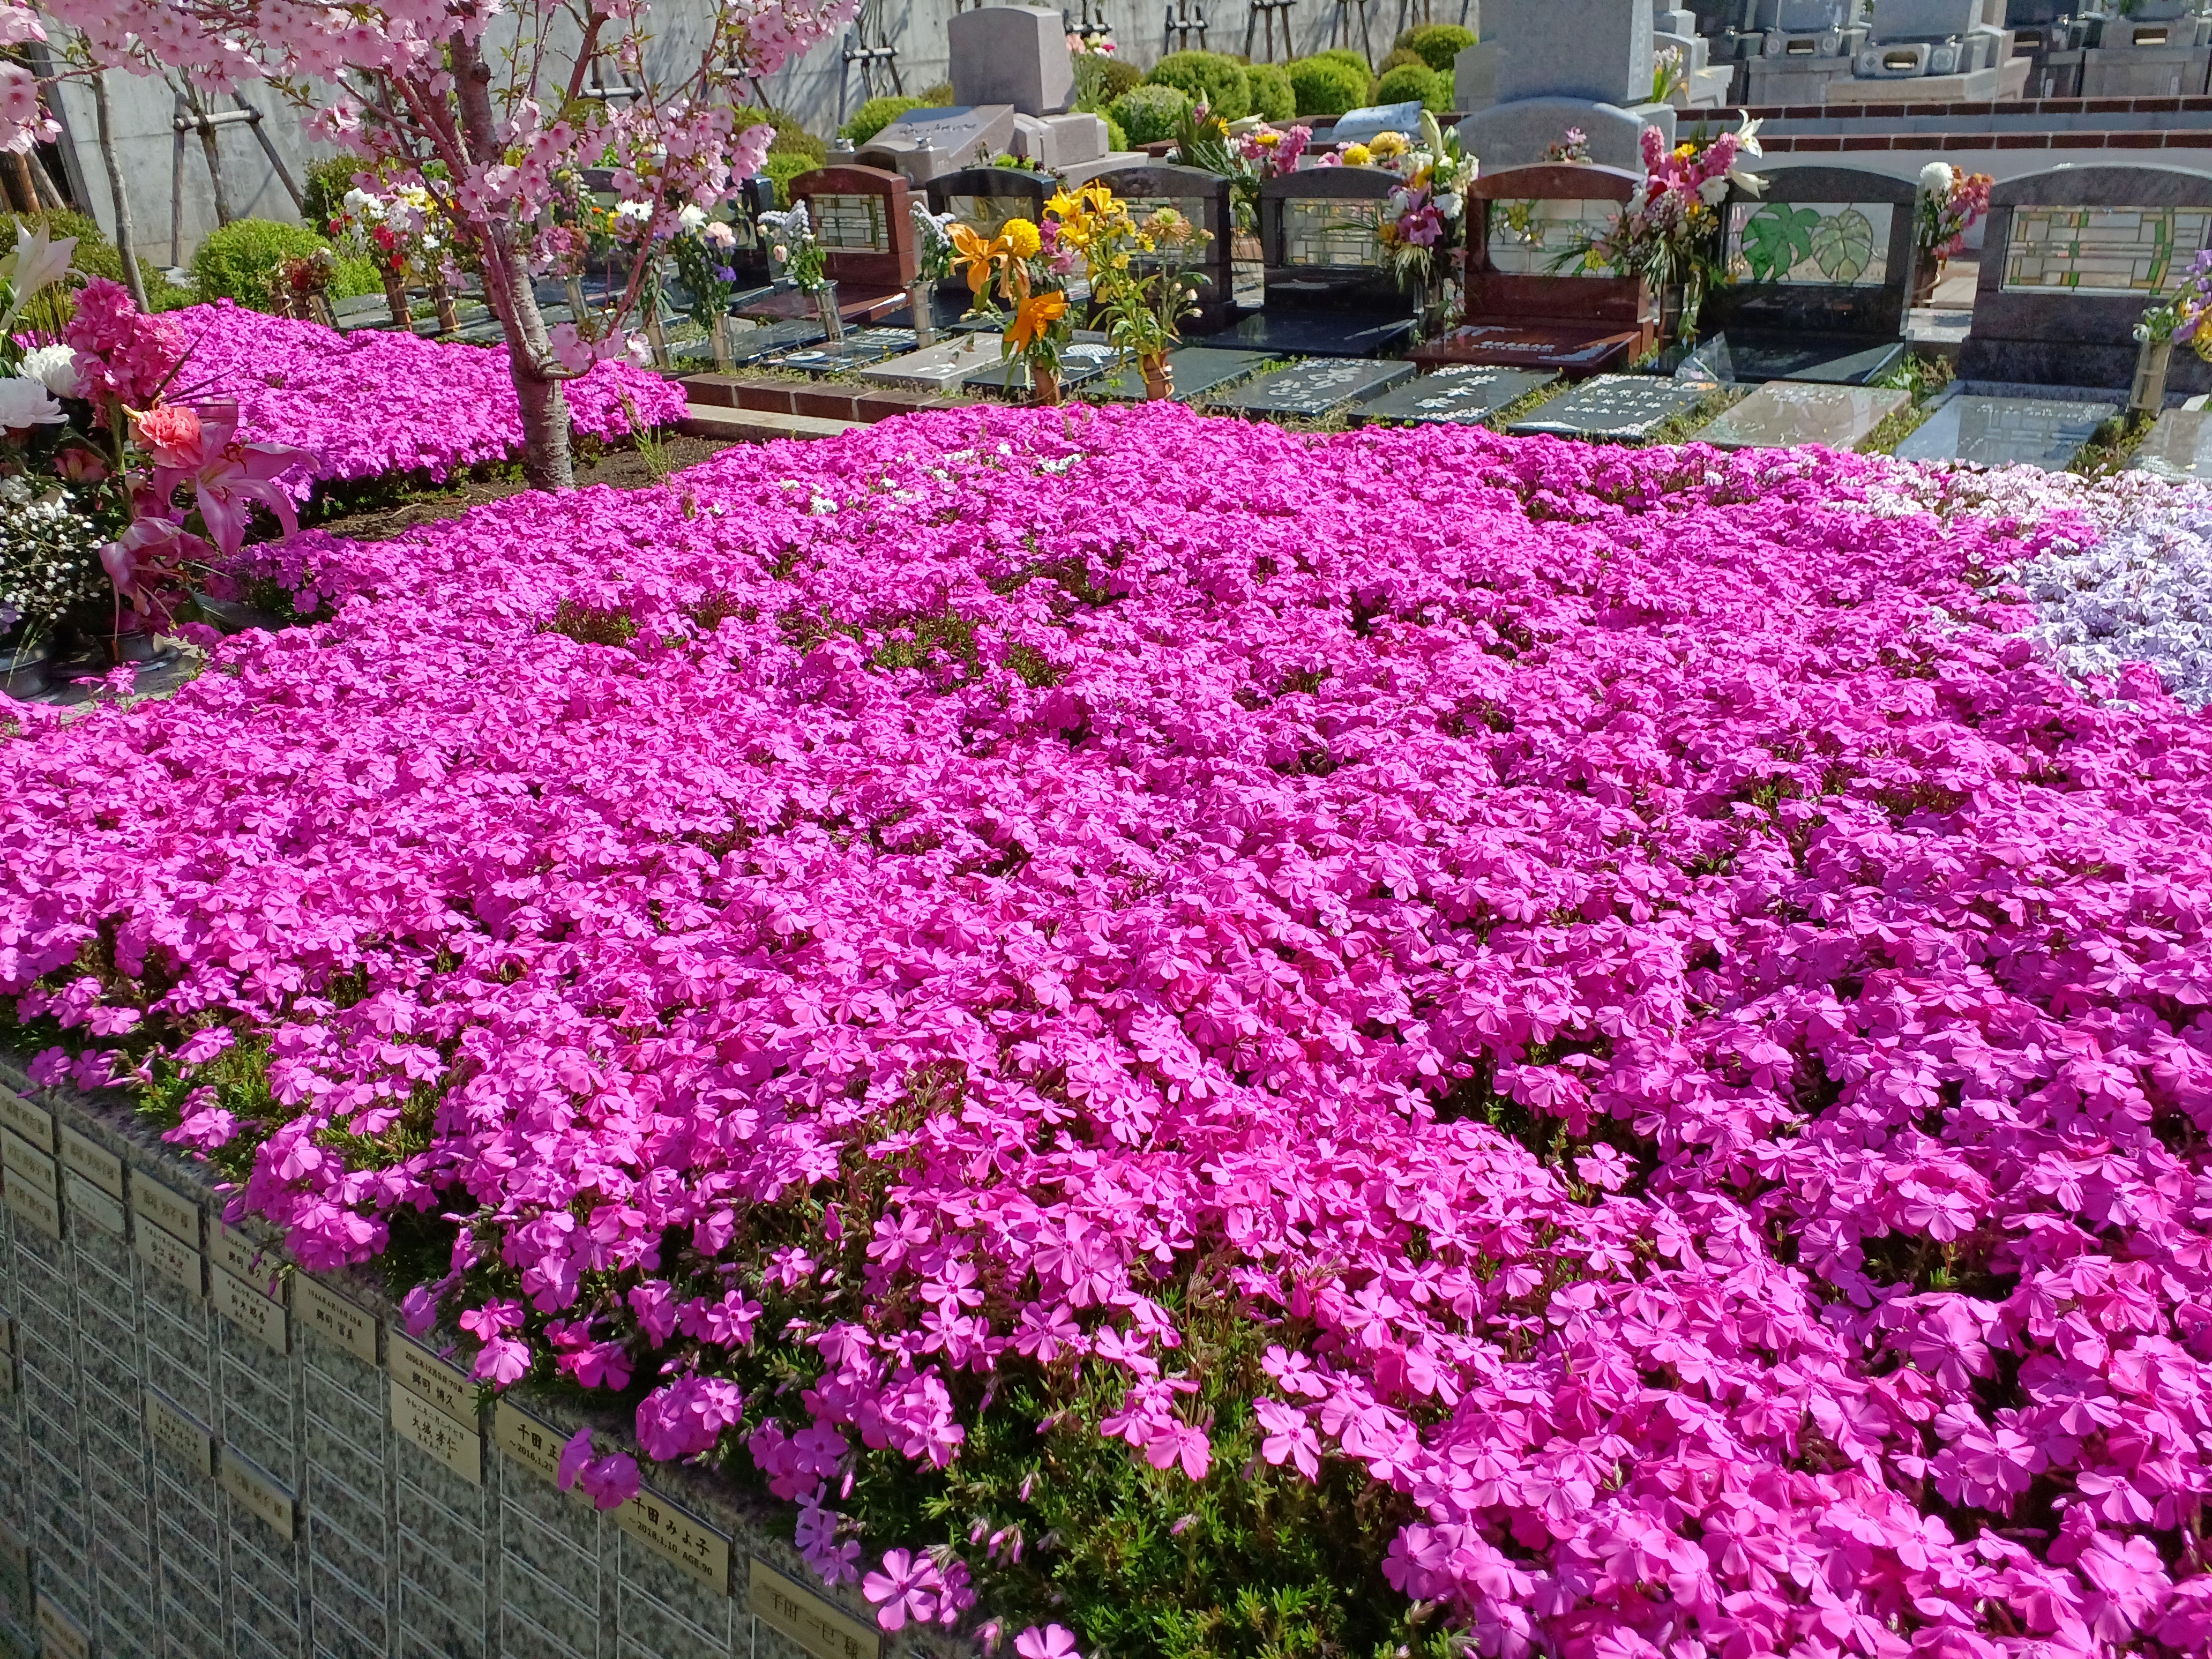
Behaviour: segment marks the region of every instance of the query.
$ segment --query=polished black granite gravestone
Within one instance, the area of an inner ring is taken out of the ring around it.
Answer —
[[[1601,375],[1583,383],[1511,423],[1508,430],[1516,434],[1540,434],[1624,441],[1646,441],[1670,420],[1696,409],[1709,394],[1710,388],[1651,376]]]
[[[1101,376],[1113,368],[1118,354],[1100,338],[1079,339],[1062,350],[1060,374],[1063,389],[1073,389]],[[1012,392],[1027,392],[1033,383],[1028,365],[1018,359],[1000,363],[966,377],[962,383],[965,388]]]
[[[807,319],[793,319],[758,326],[732,328],[729,331],[730,356],[732,366],[740,367],[759,363],[774,356],[823,340],[826,333],[818,322]]]
[[[1178,349],[1169,354],[1168,363],[1173,374],[1172,400],[1182,403],[1205,402],[1206,395],[1253,374],[1270,359],[1266,354],[1194,346]],[[1139,402],[1146,396],[1139,366],[1131,362],[1112,375],[1084,387],[1084,396],[1108,401]]]
[[[964,167],[930,179],[925,188],[928,210],[937,214],[949,214],[987,240],[994,238],[1009,218],[1021,217],[1042,223],[1045,203],[1059,186],[1054,176],[1026,168],[993,167]],[[963,321],[975,299],[963,269],[931,284],[933,324],[940,331],[991,327],[987,320]]]
[[[1436,373],[1416,379],[1361,405],[1353,415],[1358,423],[1400,422],[1413,424],[1479,424],[1523,397],[1558,381],[1559,374],[1547,371],[1528,371],[1476,365],[1448,365]]]
[[[1913,461],[1958,460],[1987,465],[2025,465],[2051,471],[2064,470],[2103,424],[2119,413],[2116,404],[1961,394],[1944,404],[1895,449],[1898,459]]]
[[[1133,216],[1140,221],[1159,207],[1171,207],[1211,235],[1196,258],[1187,262],[1184,273],[1196,285],[1198,313],[1182,324],[1185,337],[1224,329],[1237,313],[1232,264],[1234,213],[1231,182],[1224,177],[1197,168],[1160,163],[1110,168],[1094,174],[1085,182],[1105,186],[1123,201]]]
[[[1381,356],[1402,346],[1413,336],[1414,299],[1382,264],[1376,223],[1400,179],[1386,168],[1348,166],[1310,169],[1266,180],[1260,185],[1259,221],[1264,258],[1264,309],[1208,339],[1213,345],[1282,356]]]
[[[2146,472],[2170,482],[2190,482],[2212,479],[2212,411],[2192,410],[2170,410],[2162,414],[2135,453],[2129,470]]]
[[[1970,331],[1959,353],[1959,375],[1970,382],[2123,390],[2131,382],[2137,351],[2131,331],[2151,304],[2173,293],[2212,229],[2212,174],[2171,166],[2067,166],[2002,182],[1993,188]],[[2212,368],[2189,351],[2174,353],[2167,384],[2170,393],[2212,392]]]
[[[806,344],[769,360],[773,367],[817,374],[835,374],[863,368],[915,350],[918,338],[910,328],[872,328],[848,333],[842,341]]]
[[[1862,386],[1889,372],[1901,361],[1915,252],[1915,183],[1852,167],[1808,166],[1772,169],[1759,198],[1735,189],[1724,206],[1728,282],[1709,294],[1698,321],[1700,335],[1726,337],[1736,380],[1748,384],[1783,379]]]
[[[1908,392],[1774,380],[1762,386],[1693,435],[1696,441],[1729,450],[1820,445],[1838,449],[1855,449],[1888,418],[1911,403]]]
[[[1337,358],[1310,360],[1267,375],[1211,403],[1211,407],[1225,413],[1320,419],[1343,407],[1391,388],[1415,374],[1415,366],[1407,362]]]

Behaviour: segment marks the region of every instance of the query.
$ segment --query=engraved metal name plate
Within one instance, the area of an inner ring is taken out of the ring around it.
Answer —
[[[283,1303],[264,1293],[225,1267],[216,1266],[211,1272],[211,1293],[216,1310],[230,1322],[259,1339],[278,1353],[289,1352],[289,1323]]]
[[[62,1161],[66,1170],[72,1170],[119,1202],[125,1197],[123,1164],[118,1158],[74,1128],[64,1126],[60,1132]]]
[[[218,1219],[211,1224],[209,1254],[212,1261],[248,1284],[266,1291],[275,1281],[279,1261],[275,1251],[261,1247],[247,1235],[235,1231]]]
[[[641,1490],[617,1508],[611,1517],[626,1532],[718,1595],[728,1595],[730,1586],[731,1540],[657,1494]]]
[[[55,1146],[55,1126],[52,1113],[26,1100],[4,1087],[0,1087],[0,1125],[17,1134],[32,1146],[52,1153]]]
[[[822,1659],[877,1659],[882,1646],[879,1631],[767,1565],[756,1556],[750,1559],[749,1603],[752,1615]]]
[[[134,1235],[134,1251],[155,1275],[182,1289],[196,1300],[204,1294],[203,1260],[196,1246],[189,1246],[157,1224],[139,1225]],[[141,1180],[135,1183],[142,1198],[149,1183]],[[137,1212],[142,1220],[151,1220],[143,1205]]]
[[[494,1441],[503,1454],[550,1483],[557,1485],[558,1464],[565,1440],[555,1429],[502,1398],[495,1403],[494,1415]]]
[[[214,1472],[214,1444],[211,1432],[150,1385],[145,1391],[145,1413],[149,1433],[155,1449],[202,1479],[212,1479]]]
[[[196,1255],[201,1248],[200,1213],[197,1203],[160,1182],[148,1178],[142,1171],[134,1175],[131,1195],[133,1213],[166,1231],[171,1237],[186,1244]]]
[[[225,1446],[221,1454],[218,1474],[218,1486],[240,1509],[258,1518],[288,1541],[294,1537],[295,1504],[292,1492],[256,1465]]]
[[[461,1372],[422,1346],[394,1329],[389,1333],[389,1364],[393,1382],[473,1431],[478,1418],[477,1386]]]
[[[64,1171],[64,1182],[68,1203],[73,1213],[98,1228],[119,1237],[127,1231],[126,1214],[121,1201],[73,1169]]]
[[[392,1426],[397,1433],[457,1475],[474,1485],[482,1483],[482,1441],[480,1434],[471,1431],[439,1406],[425,1401],[398,1384],[395,1376],[391,1404]]]
[[[377,1363],[376,1322],[372,1316],[311,1276],[302,1273],[294,1278],[294,1313],[302,1326],[324,1340],[374,1367]]]

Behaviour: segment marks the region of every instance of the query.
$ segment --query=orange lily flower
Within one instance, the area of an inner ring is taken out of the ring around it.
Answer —
[[[1015,350],[1025,349],[1045,329],[1066,313],[1067,307],[1066,295],[1062,292],[1053,291],[1025,298],[1020,302],[1016,317],[1007,336]]]
[[[953,264],[966,266],[966,276],[973,295],[980,301],[1000,263],[1011,258],[1012,249],[1003,235],[988,243],[970,227],[957,222],[951,227],[949,234],[956,251]]]

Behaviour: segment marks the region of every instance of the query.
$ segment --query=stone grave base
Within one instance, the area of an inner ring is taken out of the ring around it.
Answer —
[[[1339,358],[1310,360],[1261,377],[1249,385],[1211,404],[1219,412],[1261,416],[1322,419],[1354,403],[1364,402],[1415,374],[1413,363]]]
[[[1531,393],[1554,384],[1560,379],[1555,373],[1472,365],[1448,365],[1361,404],[1352,414],[1355,424],[1480,424]]]
[[[1950,398],[1896,448],[1898,459],[1913,461],[1954,460],[1987,465],[2026,465],[2052,471],[2065,470],[2102,425],[2119,412],[2117,402],[2095,403],[2055,398],[1997,397],[1968,392]]]
[[[1221,349],[1253,351],[1273,356],[1334,356],[1360,358],[1379,357],[1402,348],[1412,337],[1414,324],[1411,317],[1374,317],[1352,311],[1315,312],[1278,311],[1247,316],[1226,330],[1205,337],[1206,344]]]
[[[2014,101],[2023,97],[2031,65],[2026,58],[2016,58],[1987,68],[1961,74],[1893,79],[1858,79],[1841,75],[1827,82],[1822,92],[1825,105],[1916,105]]]
[[[1540,435],[1630,442],[1649,441],[1669,421],[1694,410],[1705,402],[1712,388],[1653,376],[1603,375],[1583,382],[1510,424],[1508,431],[1519,435]]]
[[[1911,394],[1903,391],[1878,391],[1853,386],[1773,381],[1762,386],[1695,434],[1695,441],[1728,450],[1816,445],[1853,450],[1892,415],[1910,404]]]
[[[2159,418],[2132,458],[2129,470],[2144,472],[2172,482],[2199,482],[2212,478],[2212,414],[2202,409],[2167,410]]]
[[[1172,401],[1192,404],[1206,400],[1208,395],[1253,375],[1269,358],[1262,353],[1219,349],[1209,344],[1186,347],[1170,352],[1167,362],[1173,376]],[[1132,362],[1110,376],[1085,386],[1084,397],[1116,402],[1143,401],[1146,395],[1140,368]]]

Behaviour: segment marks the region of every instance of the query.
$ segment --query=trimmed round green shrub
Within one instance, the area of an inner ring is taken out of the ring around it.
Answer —
[[[1393,49],[1376,66],[1376,76],[1386,75],[1395,69],[1405,65],[1427,66],[1419,54],[1408,49],[1401,47]]]
[[[19,224],[35,231],[43,226],[51,239],[76,238],[78,245],[72,259],[75,268],[90,276],[104,276],[120,282],[123,277],[120,254],[92,218],[68,210],[48,210],[30,215],[18,215],[0,210],[0,255],[13,252]]]
[[[1293,92],[1296,114],[1303,116],[1338,116],[1365,104],[1370,80],[1364,66],[1355,67],[1334,57],[1318,57],[1291,62],[1285,70]]]
[[[1109,152],[1121,152],[1130,149],[1131,145],[1125,131],[1111,115],[1108,114],[1103,117],[1106,123],[1108,133],[1108,148]]]
[[[268,280],[281,259],[306,257],[331,246],[327,238],[303,226],[255,218],[239,219],[208,235],[195,253],[191,265],[197,297],[204,303],[226,297],[255,310],[268,308]],[[366,258],[340,257],[330,291],[333,299],[380,292],[381,282],[373,264]]]
[[[926,106],[918,97],[884,96],[869,99],[840,131],[856,149],[866,145],[883,130],[908,111]]]
[[[1345,64],[1373,79],[1373,70],[1367,58],[1361,54],[1348,48],[1332,48],[1313,54],[1308,61],[1332,61]]]
[[[1246,74],[1250,93],[1250,106],[1247,113],[1255,113],[1272,124],[1290,120],[1297,112],[1296,97],[1289,77],[1284,68],[1274,64],[1248,66]]]
[[[1381,77],[1375,94],[1376,103],[1383,105],[1419,100],[1425,110],[1441,113],[1448,108],[1451,93],[1450,83],[1435,70],[1419,64],[1396,67]]]
[[[1428,24],[1411,27],[1400,35],[1395,46],[1417,54],[1430,67],[1448,77],[1453,73],[1457,53],[1477,42],[1475,32],[1456,24]]]
[[[1193,100],[1180,88],[1168,84],[1149,83],[1139,86],[1115,100],[1108,112],[1109,117],[1121,128],[1130,146],[1134,147],[1172,138],[1193,106]]]
[[[1119,59],[1108,58],[1102,64],[1100,76],[1103,101],[1109,102],[1143,82],[1145,75],[1133,64]]]
[[[1193,103],[1205,102],[1211,115],[1228,122],[1242,118],[1250,109],[1250,94],[1245,69],[1233,59],[1217,52],[1185,51],[1164,56],[1146,76],[1147,83],[1176,88],[1187,94]]]
[[[761,110],[742,107],[733,110],[734,131],[741,133],[752,126],[764,123],[773,126],[775,135],[769,146],[770,153],[787,152],[805,155],[817,167],[827,163],[829,150],[825,141],[808,130],[798,118],[783,110],[774,108]]]
[[[764,161],[763,172],[775,184],[778,208],[787,210],[792,204],[790,183],[796,176],[815,170],[821,163],[800,152],[771,150]]]

